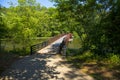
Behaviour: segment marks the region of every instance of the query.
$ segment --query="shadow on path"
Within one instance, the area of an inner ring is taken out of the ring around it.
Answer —
[[[3,74],[2,72],[1,79],[6,79],[4,80],[8,79],[21,80],[49,80],[49,79],[57,77],[56,74],[59,74],[59,72],[55,71],[55,68],[57,67],[51,66],[46,65],[47,62],[51,62],[46,59],[50,57],[55,54],[34,54],[36,55],[28,56],[16,62],[12,65],[10,69],[6,70]]]

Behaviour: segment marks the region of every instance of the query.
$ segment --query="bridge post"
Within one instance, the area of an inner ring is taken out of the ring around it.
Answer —
[[[63,46],[62,53],[62,55],[66,57],[67,55],[66,56],[66,51],[67,47],[65,46]]]
[[[32,55],[33,54],[32,47],[31,45],[30,47],[30,55]]]

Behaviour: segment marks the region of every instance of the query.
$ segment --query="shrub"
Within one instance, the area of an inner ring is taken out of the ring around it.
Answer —
[[[108,61],[108,63],[111,67],[114,66],[120,65],[120,56],[112,53],[113,54],[109,54],[107,59]]]

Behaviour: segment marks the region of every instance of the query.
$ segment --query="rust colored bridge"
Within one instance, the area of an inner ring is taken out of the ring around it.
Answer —
[[[52,45],[55,50],[55,46],[57,48],[60,44],[62,41],[64,37],[66,37],[67,34],[60,34],[58,35],[53,37],[49,39],[48,40],[41,43],[37,44],[31,46],[30,49],[31,52],[30,53],[31,55],[36,53],[38,51],[51,44],[52,44]],[[57,41],[57,42],[56,43],[56,41]]]

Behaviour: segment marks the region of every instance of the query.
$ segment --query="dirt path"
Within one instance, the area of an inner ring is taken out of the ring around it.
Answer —
[[[0,79],[1,80],[94,80],[93,78],[86,74],[74,68],[69,64],[66,62],[65,58],[56,54],[57,47],[61,41],[62,41],[63,37],[61,38],[50,45],[39,51],[38,50],[38,54],[30,55],[32,56],[27,56],[20,60],[15,62],[9,69],[2,73],[2,75]]]

